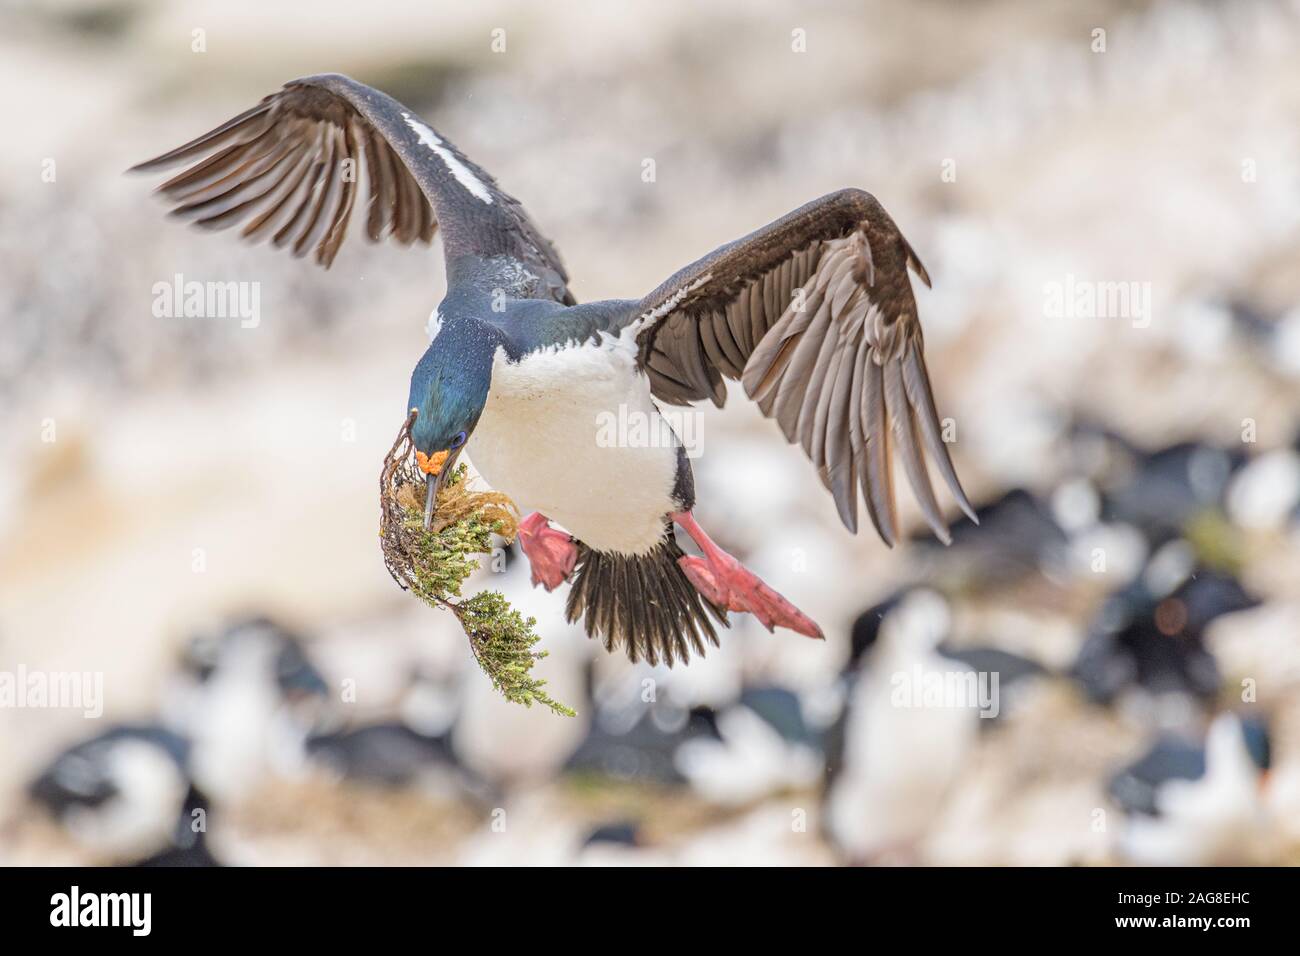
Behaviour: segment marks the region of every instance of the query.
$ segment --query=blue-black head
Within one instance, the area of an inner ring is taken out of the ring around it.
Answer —
[[[459,319],[445,321],[413,371],[407,408],[417,414],[410,433],[416,449],[421,455],[421,467],[426,470],[428,486],[425,514],[426,527],[430,525],[437,492],[455,468],[458,456],[470,439],[487,402],[495,353],[502,340],[502,333],[490,325],[472,320]]]

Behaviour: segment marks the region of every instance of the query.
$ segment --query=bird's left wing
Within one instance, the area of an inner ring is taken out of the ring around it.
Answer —
[[[365,233],[372,243],[389,236],[401,244],[430,243],[436,229],[441,228],[448,263],[464,255],[514,258],[535,287],[528,297],[549,298],[571,305],[565,269],[556,251],[533,223],[519,202],[499,188],[493,178],[407,108],[382,92],[340,74],[323,74],[294,80],[253,107],[191,141],[132,168],[132,172],[151,172],[183,164],[185,168],[158,188],[176,214],[210,230],[242,225],[241,237],[253,241],[269,238],[275,247],[290,246],[297,257],[314,249],[317,262],[328,269],[344,240],[361,187],[365,186]]]
[[[891,475],[891,445],[901,455],[908,478],[930,526],[947,542],[947,529],[929,481],[924,451],[928,452],[963,511],[975,518],[947,453],[924,360],[922,335],[907,268],[929,284],[924,268],[887,213],[869,193],[850,189],[825,196],[710,254],[682,270],[642,300],[632,317],[642,365],[656,398],[680,405],[708,398],[720,407],[726,398],[723,378],[738,379],[766,416],[776,419],[789,442],[799,442],[833,495],[843,523],[856,532],[859,485],[873,524],[891,546],[898,535]]]

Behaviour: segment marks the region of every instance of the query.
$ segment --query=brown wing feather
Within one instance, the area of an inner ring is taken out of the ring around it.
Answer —
[[[288,85],[252,109],[185,144],[133,168],[133,172],[149,172],[182,163],[190,164],[186,170],[161,185],[157,191],[174,206],[173,212],[207,228],[225,228],[249,221],[243,237],[261,239],[269,222],[279,223],[273,238],[276,247],[289,246],[299,257],[314,248],[317,262],[328,269],[346,237],[358,184],[364,180],[368,187],[366,235],[375,242],[390,234],[406,245],[418,238],[430,242],[433,230],[418,230],[422,221],[436,222],[431,204],[391,143],[344,98],[324,94],[318,87]]]
[[[365,208],[363,231],[371,242],[390,237],[403,244],[429,243],[441,225],[449,260],[468,254],[486,258],[510,256],[525,266],[521,273],[533,277],[533,289],[516,293],[573,304],[562,260],[516,200],[498,187],[493,178],[394,99],[338,73],[300,78],[217,128],[132,169],[146,173],[180,165],[186,167],[157,189],[177,214],[211,230],[246,223],[240,236],[254,241],[270,236],[275,247],[289,247],[297,257],[314,250],[316,261],[328,269],[343,244],[356,206]],[[359,204],[356,193],[364,185],[368,198]]]
[[[930,484],[926,458],[934,462],[960,508],[974,520],[974,512],[961,486],[947,450],[924,361],[922,335],[908,273],[909,268],[928,285],[930,280],[914,251],[873,196],[858,190],[844,190],[809,204],[684,269],[640,302],[638,337],[643,368],[657,397],[676,404],[708,398],[720,406],[725,398],[720,378],[738,378],[766,416],[776,419],[788,441],[800,444],[834,497],[843,523],[856,531],[859,491],[880,537],[892,546],[899,532],[892,485],[891,452],[896,451],[927,523],[944,542],[949,538],[943,515]]]

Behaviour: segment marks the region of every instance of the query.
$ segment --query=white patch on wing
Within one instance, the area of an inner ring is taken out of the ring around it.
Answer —
[[[428,125],[404,112],[402,116],[409,127],[416,132],[420,142],[437,154],[458,182],[478,199],[489,205],[493,202],[491,192],[458,157],[453,154]]]
[[[641,555],[661,541],[665,515],[676,508],[671,495],[676,476],[677,451],[670,432],[650,394],[648,378],[637,369],[634,337],[602,334],[599,343],[541,349],[511,363],[502,349],[497,352],[488,402],[467,449],[474,465],[491,486],[510,495],[524,510],[538,510],[595,550]],[[619,415],[640,417],[657,440],[634,444],[612,444],[603,440],[610,418]]]
[[[686,286],[679,289],[667,300],[659,306],[645,313],[634,323],[637,332],[648,323],[653,323],[671,312],[692,292],[711,280],[712,274],[708,273]]]
[[[439,306],[432,311],[426,324],[426,331],[431,342],[436,339],[442,330],[443,322]]]

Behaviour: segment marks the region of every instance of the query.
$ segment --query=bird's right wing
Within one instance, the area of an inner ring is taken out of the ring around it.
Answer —
[[[400,243],[429,242],[440,226],[448,263],[463,255],[513,258],[534,281],[530,296],[571,304],[565,269],[552,245],[542,236],[517,200],[502,191],[491,177],[412,112],[383,93],[336,73],[293,80],[258,104],[188,143],[134,167],[132,171],[150,172],[184,164],[186,168],[161,185],[158,190],[173,207],[172,212],[210,230],[242,225],[241,238],[256,241],[269,238],[275,247],[289,246],[297,257],[314,249],[316,261],[328,269],[345,238],[362,181],[366,182],[365,233],[372,242],[390,236]]]
[[[925,459],[927,451],[963,511],[975,517],[946,449],[925,362],[921,327],[908,275],[909,268],[929,285],[923,266],[890,217],[870,193],[848,188],[814,201],[686,266],[640,301],[629,322],[638,340],[640,361],[656,398],[678,405],[709,398],[720,407],[726,399],[723,378],[737,379],[766,416],[776,419],[789,442],[799,442],[833,496],[845,526],[856,531],[859,484],[870,518],[884,540],[892,545],[897,535],[890,448],[900,453],[905,471],[928,523],[945,543],[949,535],[929,480]]]

